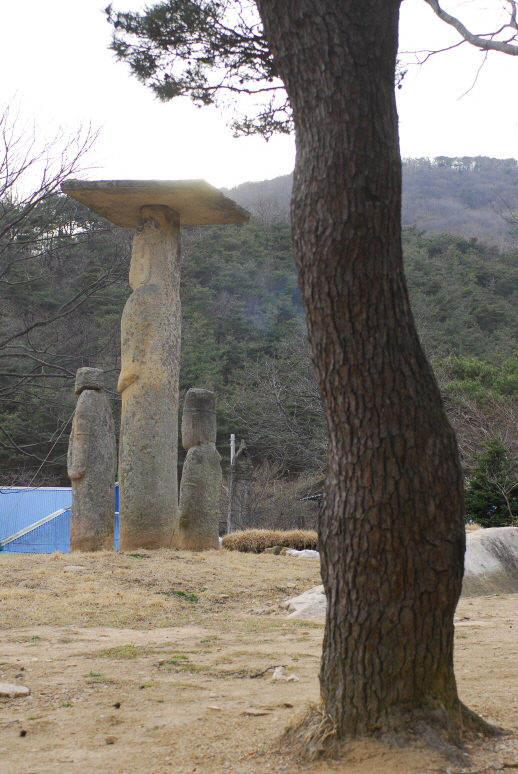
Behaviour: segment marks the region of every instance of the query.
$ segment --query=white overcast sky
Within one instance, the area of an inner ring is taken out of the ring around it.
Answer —
[[[52,135],[59,126],[71,131],[82,122],[102,130],[92,159],[98,167],[88,175],[92,179],[170,179],[203,178],[217,186],[233,186],[248,180],[264,180],[292,171],[294,160],[294,143],[291,137],[275,137],[268,143],[259,138],[233,139],[224,115],[211,108],[195,109],[187,99],[159,104],[145,87],[130,76],[126,66],[116,62],[108,48],[111,30],[102,12],[103,0],[4,0],[0,17],[0,71],[2,75],[2,103],[15,99],[26,121],[34,118],[41,137]],[[471,92],[462,96],[475,82],[482,55],[466,44],[454,51],[434,56],[421,67],[411,67],[398,94],[402,156],[407,157],[472,155],[518,158],[518,103],[515,90],[518,71],[518,59],[497,53],[490,54]],[[401,15],[401,51],[442,48],[458,41],[458,36],[435,17],[423,0],[403,0]],[[493,9],[504,4],[496,0],[449,0],[444,7],[470,13],[474,8]],[[117,11],[140,8],[138,0],[113,0]]]

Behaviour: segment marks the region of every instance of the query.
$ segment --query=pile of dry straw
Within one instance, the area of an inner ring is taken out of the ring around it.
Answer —
[[[253,553],[260,553],[269,547],[280,546],[300,550],[317,548],[317,532],[310,530],[297,530],[281,531],[261,529],[252,529],[233,532],[223,537],[222,542],[222,547],[229,550]]]

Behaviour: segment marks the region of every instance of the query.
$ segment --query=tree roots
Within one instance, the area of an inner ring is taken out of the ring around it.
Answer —
[[[300,716],[294,723],[285,730],[281,738],[281,744],[289,748],[293,753],[295,757],[311,760],[322,757],[336,747],[337,739],[337,728],[332,718],[325,712],[322,702],[315,704],[311,703],[305,714]]]
[[[393,748],[425,747],[443,754],[450,760],[460,764],[466,763],[464,742],[476,735],[489,737],[506,734],[503,730],[489,724],[460,702],[453,717],[440,702],[432,700],[420,707],[401,708],[391,712],[382,723],[378,722],[375,728],[366,728],[354,734],[340,732],[338,725],[325,710],[322,702],[310,705],[307,711],[285,730],[280,741],[282,746],[289,749],[295,757],[311,761],[320,758],[340,756],[348,742],[364,737],[375,739]]]

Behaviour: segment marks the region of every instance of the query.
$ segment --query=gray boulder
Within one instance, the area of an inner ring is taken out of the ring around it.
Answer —
[[[467,532],[467,543],[465,559],[465,571],[462,589],[462,597],[468,597],[481,596],[504,593],[518,593],[518,527],[498,527]]]
[[[462,589],[462,597],[485,596],[508,593],[518,593],[518,527],[504,527],[477,530],[468,532],[465,559],[465,571]],[[326,614],[326,598],[322,584],[280,604],[288,611],[288,618],[306,619],[313,618],[324,618]]]

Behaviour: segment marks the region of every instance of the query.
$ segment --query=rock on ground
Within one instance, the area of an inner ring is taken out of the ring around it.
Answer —
[[[322,583],[295,597],[285,601],[280,605],[288,610],[288,618],[306,618],[325,617],[326,609],[326,599]]]
[[[20,696],[26,696],[29,694],[29,690],[27,687],[10,683],[0,682],[0,696],[8,697],[13,698]]]
[[[462,590],[462,597],[473,597],[518,592],[518,527],[502,527],[476,530],[468,532],[465,559],[465,572]],[[323,585],[319,585],[281,604],[288,610],[288,618],[325,618],[326,602]]]
[[[518,593],[518,527],[501,527],[495,528],[482,529],[467,533],[467,543],[465,559],[465,572],[462,591],[462,596],[467,597],[483,596],[502,593]]]

